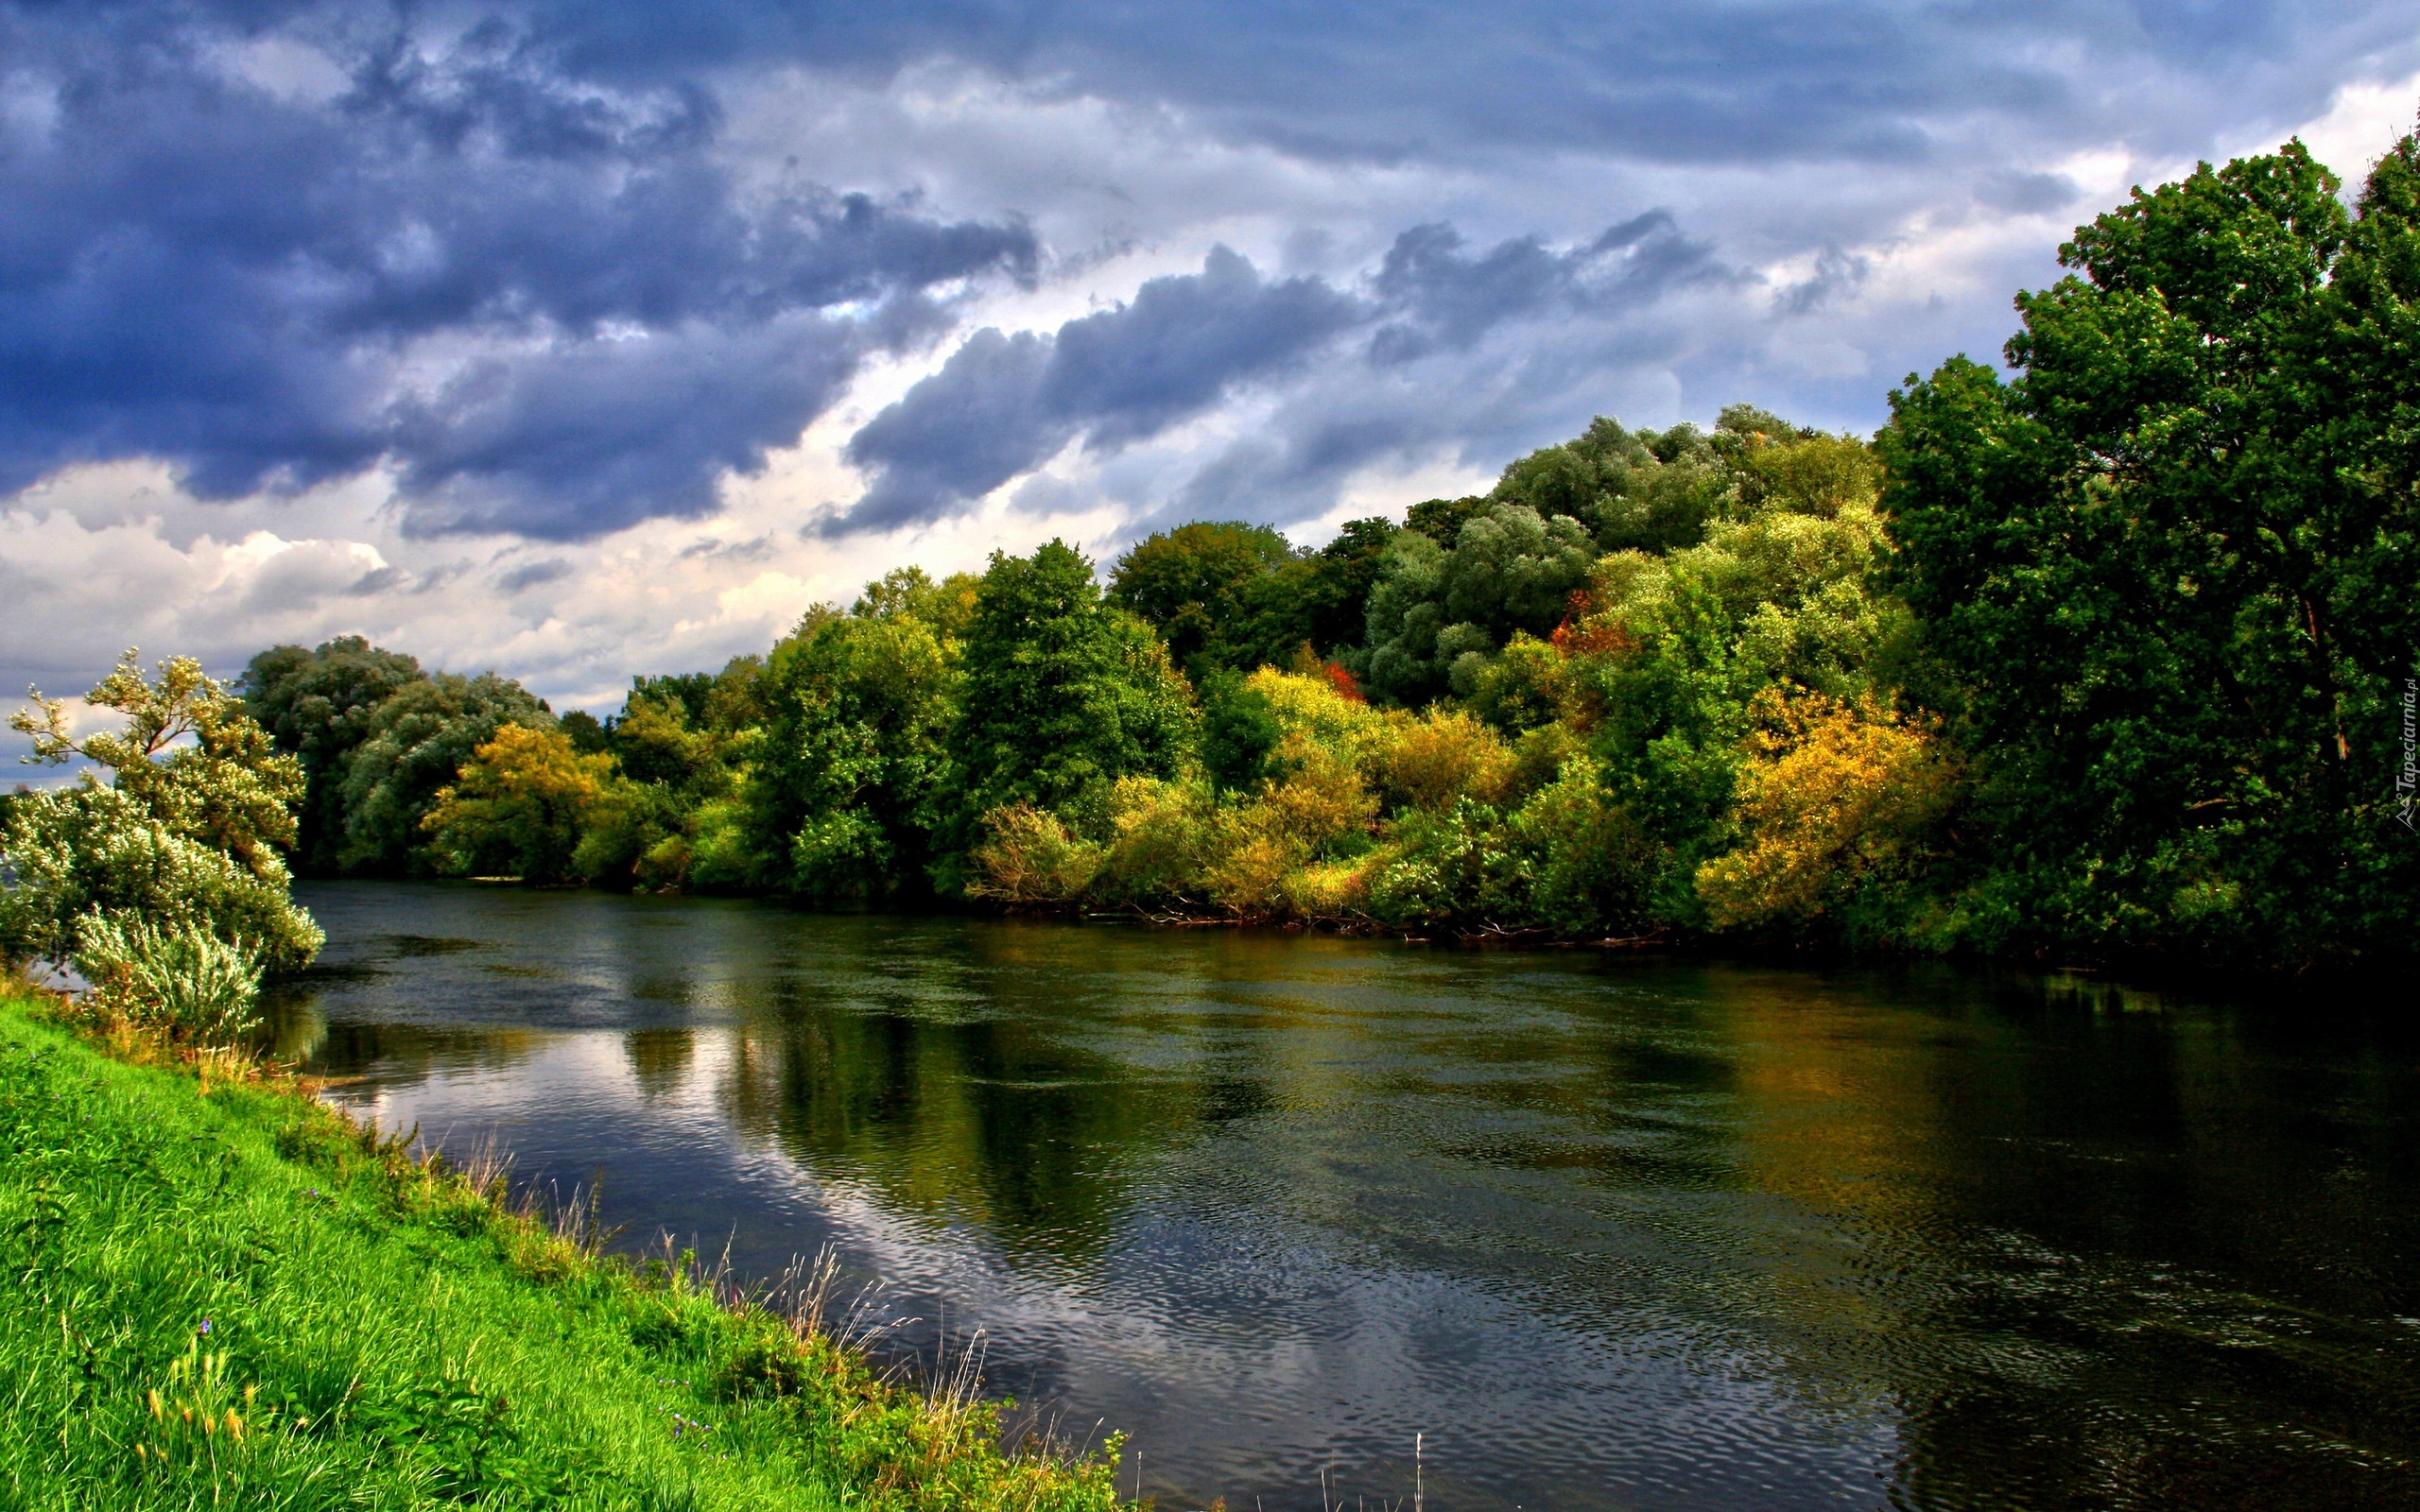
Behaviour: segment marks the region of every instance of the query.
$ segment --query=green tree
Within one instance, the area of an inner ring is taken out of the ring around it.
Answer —
[[[1250,792],[1273,774],[1270,760],[1286,732],[1268,696],[1237,673],[1222,670],[1203,684],[1201,693],[1201,760],[1206,774],[1219,792]]]
[[[926,830],[944,765],[943,739],[957,713],[957,648],[915,611],[919,604],[948,610],[946,596],[923,593],[927,583],[908,583],[909,593],[882,593],[900,575],[870,587],[856,615],[813,619],[773,649],[763,682],[767,714],[762,740],[747,779],[744,800],[751,851],[762,884],[807,896],[874,898],[920,888],[930,848]]]
[[[282,970],[308,964],[323,940],[308,915],[292,903],[283,850],[295,837],[294,809],[306,785],[299,761],[275,750],[269,736],[229,691],[190,658],[166,658],[147,680],[131,649],[85,701],[124,714],[124,728],[78,740],[70,734],[63,703],[34,694],[35,709],[12,716],[11,727],[33,737],[35,763],[93,763],[75,787],[21,795],[10,805],[0,845],[15,882],[0,893],[0,957],[64,962],[80,956],[95,925],[121,939],[130,930],[182,956],[199,934],[240,947],[243,956]]]
[[[573,874],[573,858],[589,817],[614,779],[614,763],[605,755],[581,755],[558,729],[533,730],[507,722],[462,765],[456,782],[441,789],[422,822],[441,869],[456,875],[513,875],[529,884],[561,882]]]
[[[1991,877],[1971,901],[1983,939],[2004,947],[2190,947],[2206,954],[2306,960],[2411,949],[2420,854],[2386,808],[2400,734],[2391,711],[2420,648],[2412,425],[2420,258],[2413,146],[2408,137],[2375,169],[2354,219],[2300,143],[2159,187],[2081,229],[2060,254],[2071,276],[2017,301],[2024,327],[2007,347],[2014,382],[1961,358],[1893,396],[1893,423],[1883,438],[1899,584],[1938,650],[1963,675],[1962,738],[1981,760],[1987,812],[1998,816]]]
[[[1348,521],[1332,540],[1308,560],[1309,579],[1302,597],[1308,610],[1307,638],[1320,654],[1334,656],[1340,647],[1357,644],[1366,631],[1368,599],[1377,580],[1381,556],[1398,528],[1383,516]]]
[[[1699,543],[1712,524],[1731,516],[1738,501],[1737,443],[1749,437],[1797,433],[1760,412],[1735,405],[1711,437],[1685,423],[1662,432],[1628,430],[1613,419],[1599,416],[1580,438],[1521,457],[1507,467],[1487,502],[1525,506],[1546,520],[1571,519],[1586,528],[1601,551],[1636,549],[1661,553]]]
[[[657,692],[634,691],[606,734],[606,747],[624,775],[637,782],[661,786],[697,801],[716,796],[728,775],[713,730],[701,727],[702,698],[694,706]],[[639,679],[638,683],[660,685],[663,679]]]
[[[424,850],[421,821],[434,803],[439,790],[453,782],[463,764],[507,722],[540,730],[553,728],[554,719],[544,704],[517,682],[488,672],[474,679],[443,673],[405,686],[372,713],[369,737],[353,752],[344,782],[345,839],[338,852],[338,863],[348,871],[394,874],[429,866],[435,859]]]
[[[1229,666],[1241,643],[1253,642],[1247,595],[1299,556],[1283,535],[1270,527],[1239,522],[1188,524],[1151,536],[1131,548],[1113,568],[1107,601],[1140,616],[1161,632],[1172,660],[1198,678],[1217,666]],[[1258,607],[1265,611],[1277,606],[1264,591]]]
[[[1413,705],[1449,691],[1468,697],[1494,655],[1515,631],[1542,634],[1551,630],[1570,608],[1572,595],[1585,588],[1597,551],[1584,524],[1567,514],[1546,519],[1529,506],[1498,502],[1464,524],[1449,551],[1424,532],[1406,530],[1392,541],[1382,556],[1367,615],[1367,675],[1372,688],[1400,702]]]
[[[129,649],[110,675],[85,696],[86,704],[124,714],[124,727],[78,740],[69,733],[63,702],[31,693],[36,709],[12,715],[10,728],[32,737],[34,763],[62,764],[80,759],[111,773],[111,786],[142,803],[171,833],[224,850],[259,876],[283,880],[287,872],[281,852],[293,845],[297,825],[292,810],[303,795],[304,780],[300,761],[277,751],[267,730],[246,712],[245,703],[190,658],[173,657],[158,662],[154,680],[144,678],[136,650]]]
[[[868,584],[863,594],[852,607],[851,613],[861,619],[889,620],[906,616],[919,620],[945,644],[960,636],[973,614],[979,579],[973,574],[958,573],[937,582],[920,567],[910,566],[891,570],[883,578]]]
[[[571,710],[559,717],[559,727],[580,754],[606,754],[612,750],[612,737],[601,721],[584,710]]]
[[[1435,498],[1411,505],[1407,512],[1406,528],[1424,534],[1443,550],[1450,551],[1457,542],[1462,526],[1484,512],[1493,500],[1486,495],[1471,495],[1452,499]]]
[[[1022,803],[1055,809],[1080,799],[1102,804],[1109,786],[1127,775],[1172,777],[1190,754],[1194,724],[1189,687],[1147,623],[1102,602],[1089,561],[1056,539],[1024,558],[994,553],[963,644],[965,701],[949,737],[944,833],[949,848],[961,851],[978,837],[980,816],[994,809]]]
[[[279,645],[253,656],[238,684],[248,712],[268,731],[279,749],[299,759],[307,781],[294,847],[295,864],[307,875],[337,871],[345,833],[344,787],[353,753],[371,735],[376,711],[404,687],[426,679],[414,657],[378,648],[360,636],[342,636],[308,650],[297,645]]]

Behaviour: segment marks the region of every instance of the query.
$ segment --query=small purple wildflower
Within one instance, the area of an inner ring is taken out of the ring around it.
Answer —
[[[211,1332],[212,1324],[210,1319],[205,1318],[199,1323],[199,1333],[203,1336],[207,1336]]]

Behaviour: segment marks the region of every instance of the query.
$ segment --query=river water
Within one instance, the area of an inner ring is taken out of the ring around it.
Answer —
[[[757,1279],[831,1245],[904,1352],[981,1337],[986,1380],[1072,1436],[1130,1433],[1121,1479],[1172,1508],[1374,1506],[1409,1498],[1416,1434],[1430,1509],[2412,1508],[2420,1497],[2420,1045],[2406,1004],[2199,1004],[2077,980],[1917,971],[1820,972],[1551,953],[1481,953],[1298,935],[943,918],[804,915],[762,903],[424,885],[326,884],[298,889],[331,937],[321,965],[277,1001],[276,1032],[345,1106],[460,1153],[500,1143],[523,1178],[601,1185],[603,1215],[633,1246],[666,1232]]]

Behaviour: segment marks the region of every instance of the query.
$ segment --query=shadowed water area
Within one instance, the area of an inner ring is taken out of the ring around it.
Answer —
[[[1298,1508],[1409,1500],[1421,1432],[1428,1508],[2378,1508],[2420,1505],[2420,1045],[2387,1005],[2216,1005],[2081,983],[1919,971],[1826,973],[1547,953],[1477,953],[1314,936],[967,919],[812,916],[745,902],[350,883],[299,888],[331,937],[321,965],[277,1001],[277,1033],[346,1106],[463,1153],[493,1139],[528,1177],[602,1183],[604,1218],[634,1245],[666,1229],[755,1278],[832,1244],[912,1349],[981,1331],[989,1387],[1046,1409],[1071,1436],[1124,1428],[1164,1507]]]

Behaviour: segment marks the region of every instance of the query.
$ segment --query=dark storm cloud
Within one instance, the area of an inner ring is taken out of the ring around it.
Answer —
[[[1242,385],[1291,372],[1344,334],[1373,328],[1368,353],[1380,368],[1399,368],[1438,351],[1465,352],[1501,325],[1551,318],[1601,319],[1653,303],[1678,288],[1740,279],[1659,210],[1620,222],[1584,245],[1560,249],[1530,237],[1474,253],[1451,225],[1428,224],[1401,232],[1364,290],[1348,292],[1314,277],[1266,282],[1248,261],[1223,247],[1212,250],[1201,273],[1150,280],[1130,303],[1065,323],[1051,336],[984,330],[851,438],[846,457],[873,475],[871,488],[853,507],[818,525],[826,535],[933,522],[1046,462],[1077,438],[1098,453],[1146,438],[1207,410]],[[1185,487],[1183,498],[1224,497],[1251,487],[1293,495],[1324,487],[1375,456],[1410,450],[1455,426],[1430,404],[1423,416],[1391,408],[1329,414],[1318,400],[1280,416],[1285,446],[1249,439]]]
[[[2264,0],[1914,6],[1893,0],[1685,5],[1546,0],[1309,8],[1266,0],[1169,0],[1162,5],[693,0],[678,6],[535,0],[235,0],[61,6],[0,4],[0,491],[77,461],[156,455],[208,497],[391,469],[410,530],[492,529],[566,539],[713,507],[721,476],[752,469],[837,400],[870,350],[901,350],[943,329],[960,280],[1036,278],[1043,251],[1021,221],[954,219],[914,201],[845,195],[734,157],[730,103],[782,69],[875,89],[920,63],[968,64],[1046,99],[1082,94],[1163,112],[1184,129],[1318,158],[1498,171],[1564,160],[1792,168],[1811,197],[1830,175],[1911,163],[2005,212],[2062,210],[2074,185],[2029,168],[2078,145],[2203,152],[2221,126],[2310,119],[2341,82],[2420,66],[2408,0],[2293,8]],[[1406,232],[1368,288],[1263,280],[1241,261],[1149,285],[1131,304],[1041,335],[979,335],[851,443],[874,486],[845,517],[852,526],[929,518],[1079,441],[1104,452],[1159,433],[1358,332],[1378,378],[1551,314],[1597,321],[1724,273],[1708,246],[1649,215],[1580,248],[1516,238],[1481,250],[1436,225]],[[330,89],[285,84],[239,63],[262,43],[307,43],[338,66]],[[1288,455],[1346,459],[1400,427],[1357,421]],[[1856,283],[1845,252],[1777,305],[1810,312]]]
[[[866,349],[927,334],[940,317],[922,291],[985,273],[1030,281],[1039,251],[1022,224],[942,221],[914,206],[804,186],[751,196],[714,153],[719,109],[692,82],[609,92],[572,78],[524,36],[491,26],[431,59],[384,37],[341,53],[352,71],[332,99],[293,99],[236,75],[231,58],[246,37],[150,12],[0,10],[0,48],[12,65],[0,165],[0,490],[14,490],[66,463],[144,454],[170,460],[204,497],[312,484],[385,461],[402,477],[412,529],[490,528],[566,539],[713,507],[719,474],[756,467],[832,401]]]
[[[1076,421],[1050,412],[1043,397],[1053,351],[1050,339],[1026,331],[1010,335],[987,327],[969,337],[937,373],[920,381],[852,437],[845,454],[851,462],[874,473],[873,486],[843,515],[823,523],[826,535],[931,521],[1038,464],[1066,443]]]
[[[1536,237],[1509,240],[1482,254],[1465,255],[1463,237],[1449,224],[1426,225],[1406,231],[1392,244],[1373,284],[1380,299],[1403,318],[1382,327],[1372,339],[1371,356],[1381,365],[1411,360],[1439,346],[1465,350],[1498,324],[1552,312],[1605,314],[1649,302],[1680,286],[1737,277],[1715,259],[1710,245],[1683,236],[1668,212],[1652,211],[1611,227],[1591,244],[1557,253]]]
[[[397,405],[389,432],[405,490],[424,529],[500,530],[552,539],[575,539],[662,513],[698,514],[711,508],[718,472],[752,470],[768,449],[794,442],[804,423],[834,402],[853,371],[859,339],[852,325],[809,315],[794,315],[738,329],[701,321],[623,340],[590,340],[535,356],[480,361],[429,398]]]
[[[501,575],[497,580],[497,587],[507,593],[518,593],[525,589],[560,580],[570,576],[575,570],[570,562],[561,558],[552,558],[532,562]]]
[[[1366,317],[1364,303],[1315,278],[1265,281],[1249,261],[1221,246],[1209,254],[1201,272],[1150,280],[1127,304],[1065,322],[1053,335],[978,331],[943,366],[858,431],[847,446],[848,460],[874,473],[874,483],[856,505],[822,526],[829,534],[937,520],[1046,460],[1080,436],[1090,449],[1104,452],[1148,438],[1206,410],[1238,385],[1286,370]]]
[[[1634,0],[1577,7],[1566,0],[1509,0],[1484,7],[1428,0],[1355,7],[1307,7],[1272,0],[1172,0],[1144,8],[1103,0],[970,6],[925,0],[880,6],[699,0],[679,7],[541,0],[515,12],[578,68],[619,80],[786,60],[875,79],[934,56],[1103,97],[1181,103],[1219,130],[1303,153],[1396,160],[1535,147],[1698,163],[1920,159],[1939,149],[1945,121],[1998,117],[2045,141],[2099,138],[2118,119],[2189,146],[2221,115],[2308,119],[2356,60],[2414,43],[2404,0],[2347,0],[2321,9],[2260,0],[2045,0],[2045,4],[1909,5],[1893,0],[1826,0],[1693,6]],[[2109,82],[2149,73],[2185,79],[2184,98],[2208,102],[2145,126]]]
[[[1845,251],[1838,247],[1826,246],[1817,254],[1811,277],[1778,291],[1774,303],[1776,313],[1790,316],[1806,315],[1821,309],[1839,297],[1852,293],[1863,284],[1871,270],[1870,259]]]

